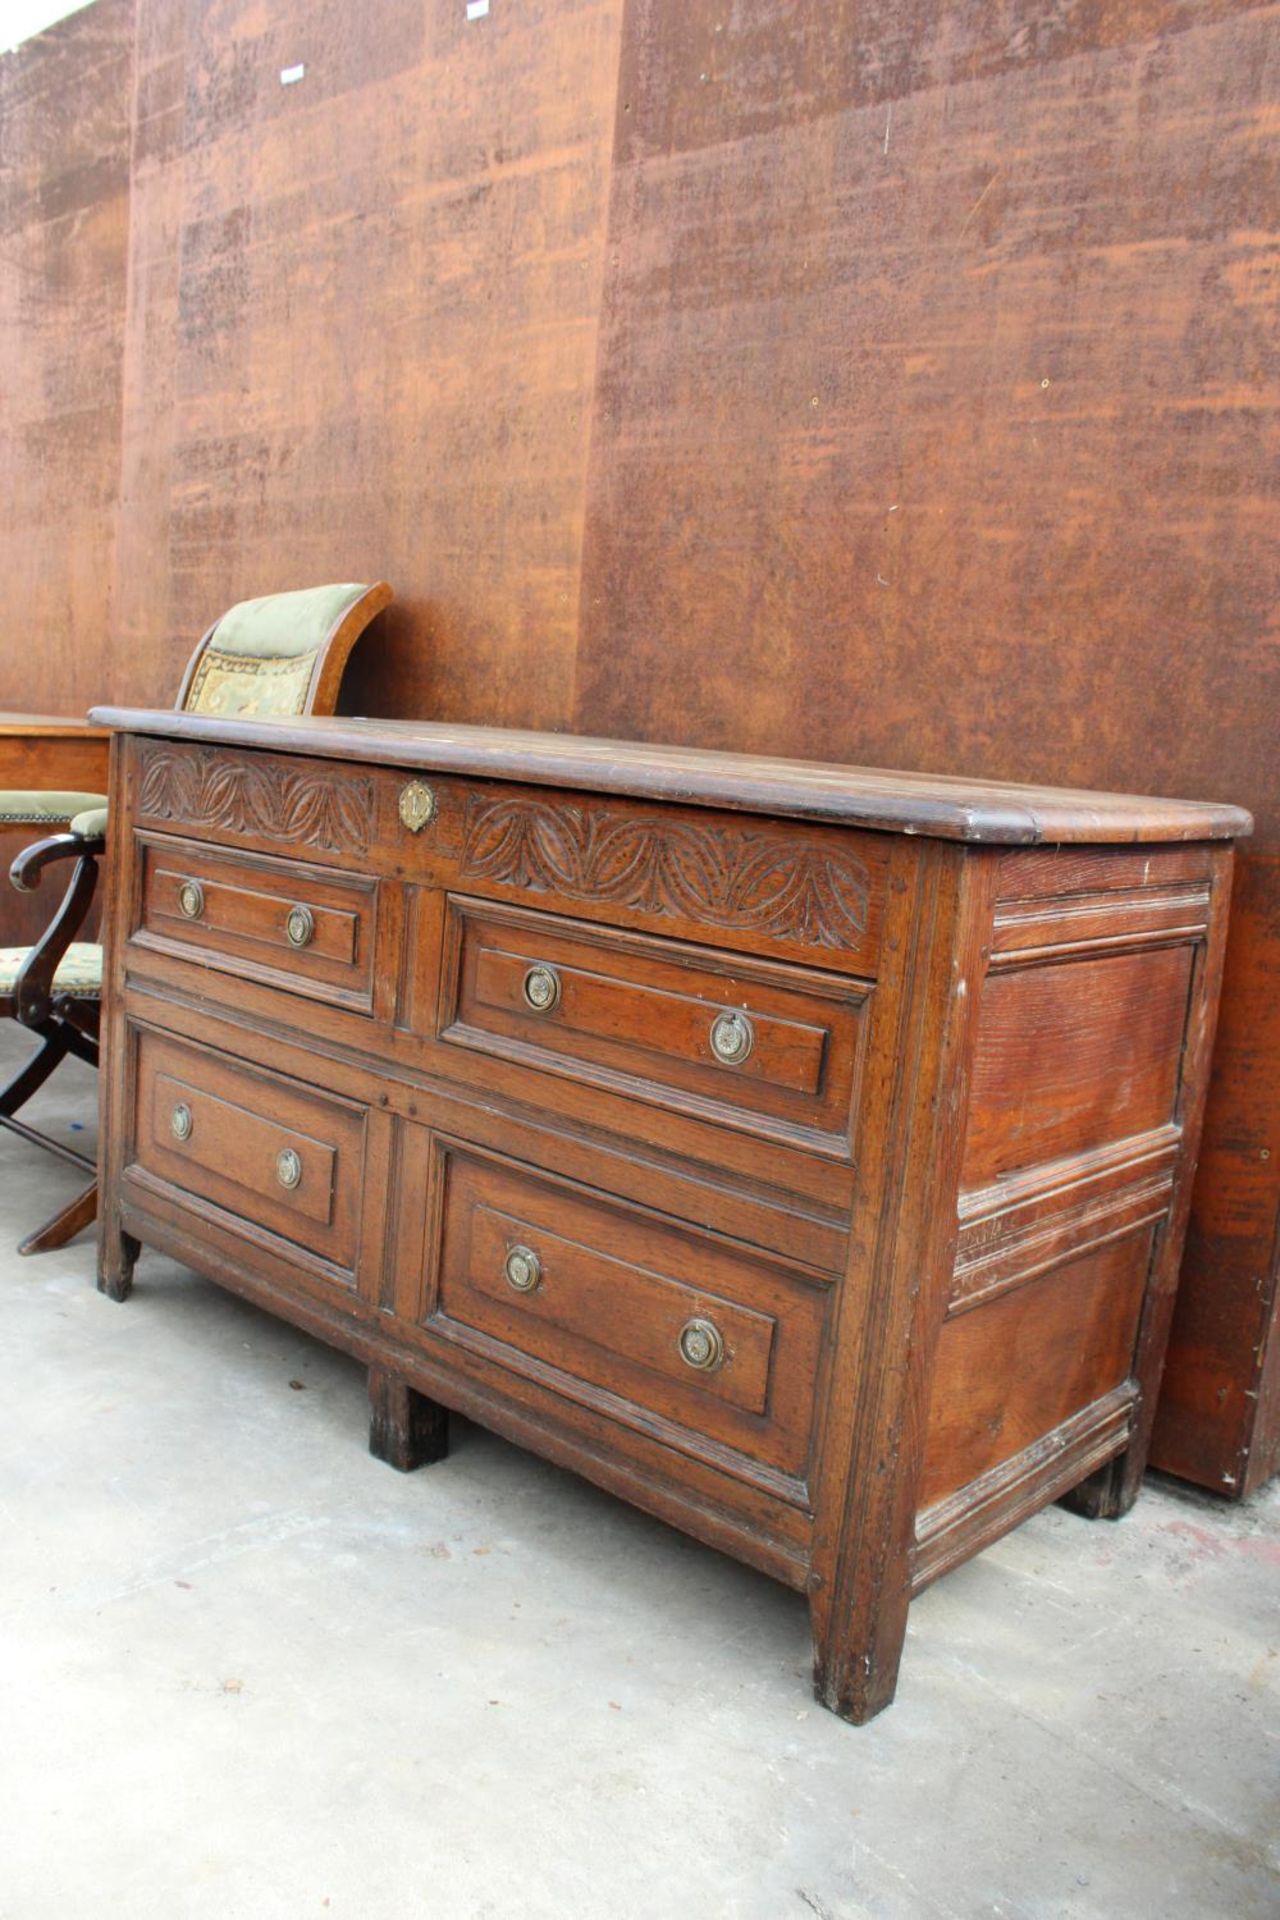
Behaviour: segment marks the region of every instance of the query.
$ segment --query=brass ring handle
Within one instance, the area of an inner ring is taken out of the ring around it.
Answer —
[[[524,977],[522,989],[525,1002],[535,1013],[550,1013],[559,1004],[561,996],[561,981],[556,969],[541,963],[529,968]]]
[[[304,948],[310,944],[314,938],[316,927],[315,916],[307,906],[295,905],[287,915],[285,929],[287,939],[292,946],[299,949]]]
[[[730,1065],[739,1064],[748,1058],[754,1047],[755,1035],[752,1023],[747,1014],[734,1010],[727,1010],[717,1015],[710,1028],[710,1044],[713,1055],[720,1063]]]
[[[173,1108],[170,1120],[171,1132],[176,1140],[184,1142],[190,1138],[193,1128],[193,1116],[190,1107],[184,1102],[179,1102]]]
[[[693,1318],[684,1325],[678,1338],[678,1348],[682,1359],[693,1369],[700,1371],[712,1372],[722,1364],[725,1351],[723,1337],[713,1321],[702,1318]]]
[[[277,1179],[282,1186],[291,1190],[298,1186],[302,1178],[303,1168],[301,1159],[297,1152],[291,1148],[285,1148],[278,1154],[276,1164]]]
[[[198,919],[204,911],[205,899],[203,889],[198,881],[188,879],[182,883],[178,892],[178,906],[182,915],[190,920]]]
[[[508,1248],[504,1262],[504,1276],[514,1290],[524,1293],[531,1293],[537,1289],[542,1277],[541,1263],[536,1251],[524,1245],[514,1244]]]

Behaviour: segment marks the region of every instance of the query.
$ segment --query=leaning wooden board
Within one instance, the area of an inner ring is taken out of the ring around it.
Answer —
[[[1134,1499],[1143,1469],[1181,1252],[1218,995],[1238,809],[750,759],[548,735],[366,721],[236,722],[106,708],[115,743],[100,1286],[124,1299],[140,1242],[166,1250],[368,1363],[375,1450],[402,1466],[444,1454],[447,1408],[463,1411],[808,1594],[820,1699],[863,1722],[893,1697],[910,1596],[1046,1502],[1069,1493],[1084,1513],[1119,1515]]]
[[[103,793],[107,792],[109,733],[81,719],[0,711],[0,791],[38,789]],[[58,894],[50,885],[26,895],[7,884],[8,865],[25,847],[42,837],[43,829],[29,824],[0,825],[0,946],[31,945],[45,929],[58,903]],[[82,937],[93,938],[97,923],[96,905]]]

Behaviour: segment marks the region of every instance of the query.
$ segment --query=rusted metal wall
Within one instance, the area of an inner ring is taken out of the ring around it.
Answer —
[[[138,0],[138,100],[116,649],[107,676],[116,695],[169,698],[184,650],[232,599],[314,578],[387,576],[399,595],[361,693],[370,706],[565,724],[571,709],[586,471],[607,212],[621,0],[514,6],[502,0],[475,23],[451,0],[388,0],[358,8],[339,0],[228,0],[205,6]],[[302,65],[303,78],[283,86],[281,73]]]
[[[10,302],[18,417],[38,430],[5,454],[13,485],[1,535],[19,557],[32,630],[77,707],[93,694],[164,703],[204,625],[232,598],[324,576],[387,576],[399,603],[355,660],[347,704],[359,710],[527,724],[1244,801],[1260,818],[1240,889],[1219,1066],[1158,1457],[1222,1486],[1241,1480],[1273,1297],[1280,1179],[1280,805],[1277,793],[1277,83],[1275,10],[1241,1],[824,0],[498,0],[470,23],[462,0],[136,0],[127,282],[121,256],[118,118],[113,239],[92,269],[67,237],[74,295],[55,305],[57,258],[8,191],[12,154],[37,194],[60,162],[7,107],[40,67],[30,48],[4,67],[6,230],[24,249],[42,333],[23,335]],[[44,462],[45,394],[59,364],[92,386],[102,408],[87,461]],[[87,67],[67,92],[76,142],[107,112]],[[99,0],[83,58],[129,7]],[[22,669],[0,660],[0,703],[18,704]],[[93,322],[92,272],[110,283]]]
[[[111,621],[110,588],[119,463],[128,224],[133,0],[99,0],[94,7],[0,61],[0,568],[5,606],[0,635],[0,708],[83,712],[100,689]]]

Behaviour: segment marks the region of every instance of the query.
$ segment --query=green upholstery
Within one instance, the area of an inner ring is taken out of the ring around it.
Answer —
[[[69,830],[83,839],[93,839],[105,836],[108,822],[108,809],[105,804],[77,814],[70,821]]]
[[[315,664],[328,637],[354,605],[370,590],[366,583],[337,583],[258,597],[235,604],[219,619],[201,656],[184,704],[187,711],[211,714],[270,717],[296,716],[304,710]],[[107,808],[106,795],[78,792],[16,791],[0,793],[0,823],[65,824],[88,812]],[[73,829],[86,838],[105,832],[105,810],[98,824],[78,823]]]
[[[237,603],[216,624],[200,657],[183,703],[185,711],[214,715],[249,717],[293,717],[305,712],[313,673],[330,635],[356,603],[370,590],[362,583],[346,583],[280,593]]]
[[[75,816],[88,809],[106,809],[107,796],[97,793],[74,791],[36,790],[0,790],[0,824],[65,825]]]
[[[53,993],[64,993],[77,998],[96,998],[101,995],[103,972],[103,948],[96,943],[72,942],[53,976]],[[32,949],[25,947],[0,948],[0,998],[14,993],[19,974]]]
[[[347,583],[284,592],[240,602],[225,613],[210,636],[210,646],[221,653],[252,659],[293,659],[305,653],[315,653],[342,616],[368,591],[368,585]]]

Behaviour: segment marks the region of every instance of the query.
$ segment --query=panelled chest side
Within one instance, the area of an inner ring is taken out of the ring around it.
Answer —
[[[1249,825],[1235,810],[1083,796],[475,730],[351,722],[208,722],[184,716],[106,713],[116,727],[100,1285],[124,1299],[140,1243],[164,1249],[368,1363],[374,1450],[402,1467],[443,1455],[449,1407],[466,1413],[809,1594],[820,1698],[859,1721],[892,1698],[910,1594],[1045,1502],[1068,1493],[1085,1512],[1119,1514],[1137,1493],[1167,1329],[1216,1004],[1233,836]]]

